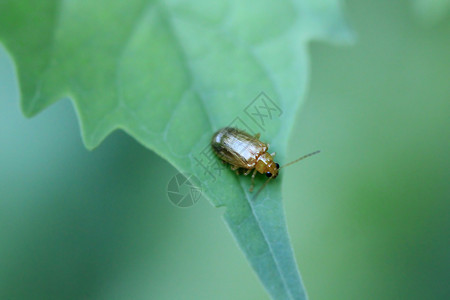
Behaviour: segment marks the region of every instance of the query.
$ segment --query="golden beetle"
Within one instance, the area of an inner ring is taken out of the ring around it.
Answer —
[[[238,174],[238,168],[246,169],[243,175],[248,175],[253,169],[250,191],[253,191],[254,183],[254,178],[257,172],[264,174],[269,178],[263,187],[270,180],[277,177],[280,169],[297,162],[305,158],[320,152],[316,151],[301,157],[281,167],[273,159],[276,153],[268,154],[269,144],[264,143],[259,140],[260,134],[253,136],[239,129],[230,127],[226,127],[217,131],[213,136],[211,142],[212,149],[217,156],[225,162],[230,164],[232,169]]]

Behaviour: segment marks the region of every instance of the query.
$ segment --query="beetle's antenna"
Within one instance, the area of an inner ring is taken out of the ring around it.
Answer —
[[[270,179],[269,177],[257,192],[254,196],[253,199],[256,199],[257,197],[260,193],[265,187],[271,179],[275,178],[274,177],[270,177]]]
[[[289,166],[298,162],[299,161],[311,156],[319,153],[321,151],[319,150],[318,150],[303,156],[299,158],[280,167],[279,169]],[[269,182],[269,181],[273,179],[275,177],[269,177],[257,192],[254,196],[253,199],[256,199],[257,197],[266,186]]]
[[[311,156],[319,153],[321,151],[319,150],[318,150],[303,156],[295,160],[284,165],[279,168],[279,169],[289,166],[298,162],[299,161]]]

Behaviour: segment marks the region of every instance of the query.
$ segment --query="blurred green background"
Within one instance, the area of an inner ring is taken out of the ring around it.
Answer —
[[[285,170],[283,189],[289,229],[302,276],[311,299],[450,299],[450,165],[448,157],[450,148],[450,18],[428,25],[418,22],[408,1],[355,1],[348,1],[347,17],[358,37],[354,47],[338,47],[316,42],[311,45],[311,87],[305,104],[294,127],[288,154],[292,158],[316,149],[323,150],[321,154]],[[75,114],[69,100],[59,102],[32,119],[25,119],[19,109],[19,96],[10,59],[2,47],[0,53],[0,299],[267,299],[267,295],[220,218],[223,210],[213,208],[203,199],[191,208],[181,209],[171,205],[166,196],[166,185],[177,170],[121,132],[115,132],[96,150],[88,152],[82,144]]]

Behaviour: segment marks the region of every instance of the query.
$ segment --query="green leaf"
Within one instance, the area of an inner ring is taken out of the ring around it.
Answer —
[[[0,4],[0,39],[15,59],[22,97],[22,110],[31,117],[62,97],[70,97],[76,109],[86,147],[93,149],[113,130],[122,129],[173,164],[178,170],[195,174],[203,184],[203,192],[213,205],[226,207],[224,218],[245,255],[273,299],[306,299],[288,236],[284,216],[279,179],[272,181],[256,200],[248,191],[250,180],[227,170],[217,171],[208,164],[205,170],[202,165],[210,162],[203,152],[209,149],[210,138],[215,130],[231,124],[247,127],[249,131],[262,133],[261,141],[270,142],[280,164],[286,162],[285,153],[290,131],[305,92],[308,75],[307,43],[313,39],[324,39],[336,42],[351,40],[351,34],[342,20],[338,0],[280,1],[151,1],[147,0],[119,1],[29,1],[2,0]],[[257,187],[264,181],[260,177]],[[257,111],[266,116],[257,116]]]
[[[449,16],[450,8],[450,0],[413,0],[413,8],[415,13],[419,19],[423,22],[427,24],[434,24],[445,18]]]

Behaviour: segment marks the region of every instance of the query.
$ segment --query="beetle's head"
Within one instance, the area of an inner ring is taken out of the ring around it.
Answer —
[[[278,175],[279,164],[278,163],[272,162],[272,163],[267,165],[265,175],[270,178],[271,177],[276,178]]]
[[[259,172],[266,175],[268,177],[276,178],[278,175],[278,171],[280,167],[279,164],[274,162],[273,158],[270,154],[266,152],[261,155],[255,167],[257,170]]]

